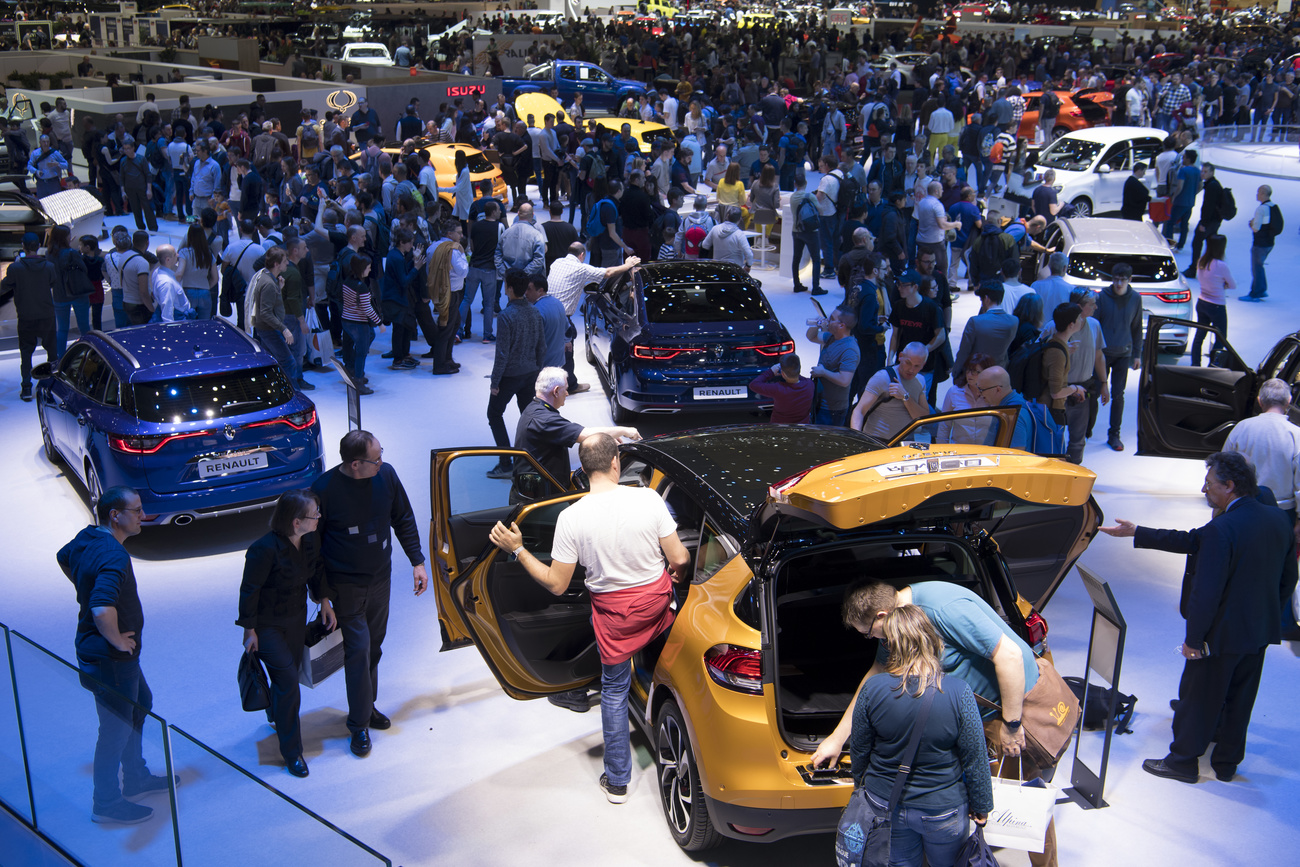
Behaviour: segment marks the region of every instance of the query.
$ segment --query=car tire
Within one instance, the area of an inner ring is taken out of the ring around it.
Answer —
[[[1069,128],[1062,126],[1056,126],[1051,131],[1051,142],[1053,142],[1070,132]]]
[[[49,433],[45,418],[45,414],[42,410],[39,414],[39,418],[45,455],[50,462],[57,466],[63,463],[62,457],[53,443]]]
[[[93,518],[97,519],[96,512],[98,503],[103,493],[103,486],[91,461],[87,459],[85,465],[85,486],[88,492],[90,509]]]
[[[616,425],[628,425],[634,420],[634,414],[621,405],[618,399],[617,387],[613,369],[611,366],[609,379],[611,383],[609,401],[612,421]]]
[[[721,842],[722,836],[710,819],[700,783],[698,772],[681,712],[670,700],[660,710],[655,730],[656,777],[666,822],[675,841],[686,852],[699,852],[713,848]]]
[[[588,363],[594,366],[597,364],[597,358],[594,350],[590,331],[584,334],[585,357]]]
[[[1086,218],[1093,216],[1093,207],[1091,201],[1086,197],[1080,197],[1075,199],[1071,204],[1075,209],[1075,217]]]

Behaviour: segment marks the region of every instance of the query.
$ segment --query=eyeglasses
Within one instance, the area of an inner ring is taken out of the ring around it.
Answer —
[[[135,512],[139,514],[143,515],[144,511],[142,506],[124,508],[117,511],[130,512]]]
[[[358,462],[364,463],[373,464],[377,466],[382,465],[383,461],[383,455],[384,451],[381,447],[380,453],[380,457],[374,460],[368,459],[358,459],[357,458]]]
[[[977,387],[980,394],[984,394],[988,390],[1000,389],[1002,387],[999,385],[994,385],[986,387]]]
[[[323,516],[319,513],[313,515],[303,516],[298,520],[318,520]]]

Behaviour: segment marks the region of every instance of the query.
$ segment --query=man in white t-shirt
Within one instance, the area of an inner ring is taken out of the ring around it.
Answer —
[[[576,564],[581,562],[586,572],[585,583],[592,601],[592,622],[601,659],[601,706],[605,753],[601,786],[611,803],[626,803],[632,767],[629,733],[628,696],[631,680],[631,658],[671,625],[674,613],[669,607],[673,595],[668,573],[678,580],[685,580],[691,557],[676,534],[676,525],[663,500],[651,489],[619,485],[621,469],[616,440],[603,432],[586,438],[579,447],[579,459],[590,480],[590,492],[561,512],[557,521],[549,566],[524,549],[522,534],[514,523],[508,528],[498,521],[489,535],[493,544],[516,557],[532,579],[557,596],[568,592]]]

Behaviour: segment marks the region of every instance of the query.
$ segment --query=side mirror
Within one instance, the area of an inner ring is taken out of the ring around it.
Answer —
[[[1099,174],[1108,174],[1112,172],[1112,167],[1108,164],[1103,163],[1095,170]]]
[[[518,472],[513,479],[516,493],[522,498],[529,501],[533,501],[544,494],[544,486],[542,477],[538,472]]]
[[[588,295],[597,295],[601,293],[601,284],[597,283],[590,283],[583,287],[583,292]]]
[[[38,380],[50,378],[55,374],[51,363],[47,361],[33,367],[32,372],[32,376]]]

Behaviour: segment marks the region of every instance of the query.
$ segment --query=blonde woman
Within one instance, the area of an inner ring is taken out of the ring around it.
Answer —
[[[923,609],[913,604],[899,605],[874,624],[846,622],[869,638],[876,624],[889,655],[885,671],[868,678],[860,690],[854,707],[849,745],[854,780],[879,816],[888,812],[889,797],[925,696],[933,692],[932,706],[892,824],[890,864],[899,867],[920,867],[924,858],[931,867],[951,867],[969,832],[970,818],[982,826],[993,806],[991,780],[981,719],[972,690],[964,680],[943,674],[944,644]]]
[[[719,214],[725,213],[724,207],[733,206],[741,209],[743,218],[742,227],[747,227],[749,220],[749,210],[746,206],[747,192],[739,179],[740,167],[738,163],[731,162],[726,169],[723,179],[719,182],[716,192],[716,199]]]

